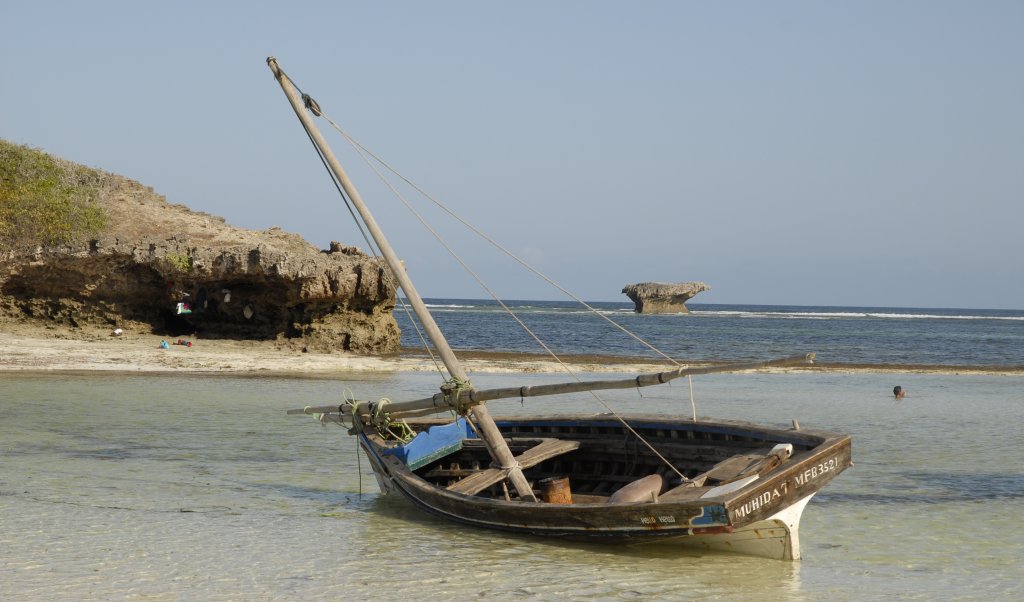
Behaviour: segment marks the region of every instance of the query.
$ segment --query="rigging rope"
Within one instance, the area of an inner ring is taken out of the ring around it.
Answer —
[[[389,171],[407,184],[436,206],[516,262],[580,304],[589,311],[599,316],[624,333],[654,352],[677,366],[682,366],[682,364],[653,345],[591,306],[570,291],[566,289],[492,238],[464,219],[395,169],[388,163],[367,149],[363,145],[353,138],[332,120],[328,116],[324,115],[325,120],[352,145],[382,165]],[[377,171],[379,177],[394,191],[393,187],[382,178]],[[408,207],[405,199],[401,197],[403,203]]]
[[[456,215],[450,210],[436,201],[357,142],[328,117],[323,117],[350,143],[364,161],[400,201],[478,284],[558,363],[563,370],[578,382],[582,382],[580,376],[570,367],[504,303],[492,289],[465,262],[422,216],[364,155],[368,155],[386,167],[398,177],[407,182],[422,194],[455,218],[524,266],[565,292],[581,303],[591,311],[600,315],[617,327],[673,362],[677,367],[682,365],[612,320],[611,320],[534,269],[499,244],[480,232]],[[685,475],[680,471],[624,419],[600,396],[594,391],[588,391],[592,397],[667,466],[685,481]]]
[[[312,134],[303,122],[303,128],[341,198],[368,248],[377,258],[382,254],[365,231],[362,223],[354,210],[351,202],[327,161],[322,151],[316,143]],[[384,261],[382,273],[389,280],[387,284],[396,291],[396,298],[403,309],[438,372],[443,376],[444,372],[437,358],[427,343],[426,338],[422,332],[405,300],[398,297],[397,292],[400,288],[397,282],[397,277],[393,274],[389,265]],[[292,82],[300,94],[306,107],[316,116],[323,116],[322,111],[314,99]]]
[[[437,233],[380,172],[367,157],[371,157],[426,198],[486,241],[524,267],[579,303],[589,311],[601,317],[621,331],[677,366],[682,364],[594,308],[523,260],[493,239],[459,216],[400,173],[349,135],[331,119],[323,113],[319,106],[307,94],[302,94],[306,106],[314,115],[321,116],[354,147],[357,153],[406,207],[448,252],[502,307],[567,373],[581,383],[580,377],[553,352],[482,280]],[[617,413],[594,391],[589,391],[591,395],[601,405],[668,467],[686,481],[686,477],[648,441]],[[332,172],[328,167],[331,177],[350,211],[355,219],[351,205]],[[326,169],[327,163],[319,148],[313,143]],[[375,249],[360,226],[360,230],[370,248]],[[410,314],[410,321],[419,333],[419,329]],[[424,345],[433,360],[434,356],[424,341]],[[435,366],[441,371],[434,358]],[[306,131],[312,140],[312,135]]]

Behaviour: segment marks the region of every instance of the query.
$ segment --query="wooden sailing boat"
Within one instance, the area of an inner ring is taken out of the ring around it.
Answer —
[[[433,319],[379,226],[311,119],[321,111],[309,97],[301,94],[271,56],[267,62],[308,134],[366,226],[451,377],[437,395],[397,403],[350,401],[338,405],[290,410],[347,426],[369,459],[382,492],[402,496],[429,513],[467,525],[552,538],[624,544],[667,543],[788,560],[800,559],[798,531],[802,510],[815,493],[851,464],[851,437],[823,431],[773,428],[740,422],[652,415],[553,415],[493,419],[485,402],[490,400],[658,385],[683,376],[803,363],[814,359],[811,355],[766,362],[691,369],[686,367],[624,379],[484,390],[476,390]],[[443,412],[457,415],[455,420],[426,418]]]

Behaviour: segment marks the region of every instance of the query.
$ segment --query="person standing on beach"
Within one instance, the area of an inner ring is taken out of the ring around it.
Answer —
[[[898,385],[894,387],[893,392],[895,399],[898,400],[904,398],[906,394],[906,392],[902,387]]]

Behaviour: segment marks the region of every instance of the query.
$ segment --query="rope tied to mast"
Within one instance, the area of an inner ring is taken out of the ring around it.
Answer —
[[[441,385],[440,389],[444,396],[444,400],[451,410],[458,415],[467,415],[472,404],[469,398],[463,401],[462,396],[463,391],[469,392],[474,389],[469,379],[463,379],[456,376],[452,376]]]
[[[496,467],[505,472],[506,474],[516,469],[523,469],[519,461],[513,461],[510,465],[504,466],[498,466],[494,463],[492,463],[492,467]]]
[[[309,94],[303,93],[301,96],[305,107],[313,113],[316,117],[322,116],[322,111],[317,103]]]

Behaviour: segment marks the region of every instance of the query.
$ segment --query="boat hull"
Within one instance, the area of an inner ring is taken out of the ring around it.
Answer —
[[[826,433],[818,436],[821,443],[794,460],[763,476],[712,490],[700,498],[677,501],[667,498],[637,503],[576,503],[568,505],[513,501],[456,493],[421,478],[394,456],[383,453],[384,449],[372,436],[360,435],[361,444],[372,465],[382,492],[403,496],[424,511],[447,520],[475,527],[565,540],[623,545],[679,545],[706,551],[731,552],[783,560],[800,559],[799,524],[803,509],[815,493],[851,464],[849,437]],[[807,437],[805,433],[765,430],[765,438],[774,441],[787,434],[794,438]],[[745,424],[743,432],[749,434],[751,426]],[[506,421],[502,425],[523,424]],[[576,421],[575,425],[591,423]]]

